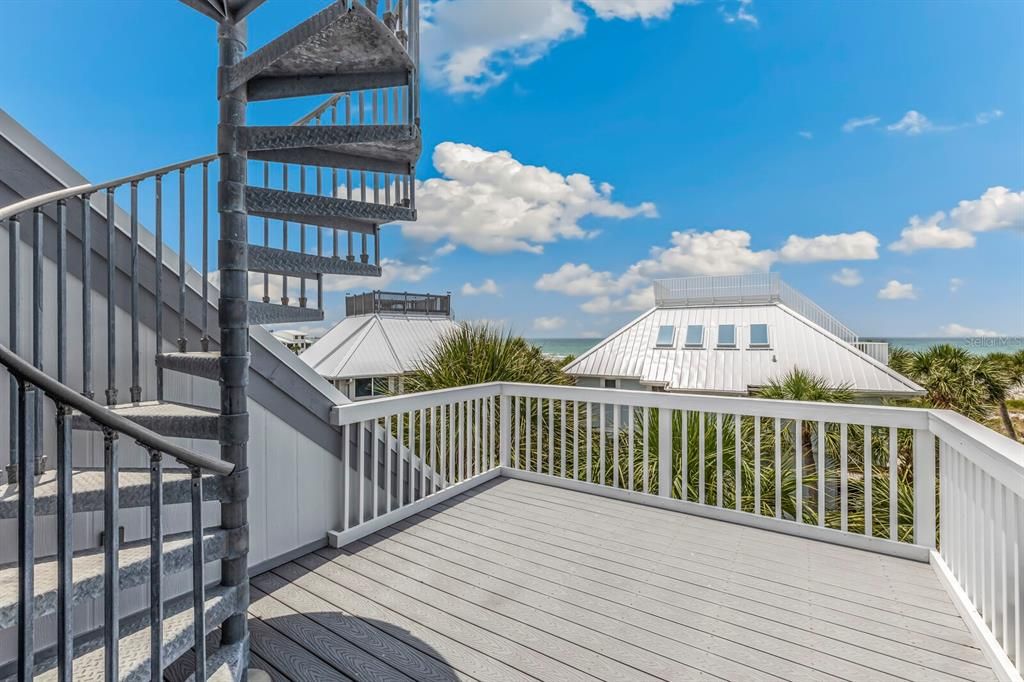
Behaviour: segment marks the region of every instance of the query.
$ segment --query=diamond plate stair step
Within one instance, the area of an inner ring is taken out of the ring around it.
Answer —
[[[161,368],[215,381],[219,379],[220,373],[220,353],[213,351],[197,351],[195,352],[183,352],[161,353],[156,355],[156,366]]]
[[[330,94],[352,90],[404,85],[414,68],[412,60],[396,35],[371,10],[357,2],[349,9],[342,0],[334,3],[256,51],[223,73],[220,84],[221,96],[245,84],[250,101],[319,94]]]
[[[136,404],[115,405],[109,409],[116,413],[163,436],[215,440],[218,436],[219,412],[213,409],[161,401],[149,401]],[[75,412],[72,421],[73,428],[84,430],[100,430],[98,426],[85,416]]]
[[[382,204],[250,186],[245,187],[245,207],[250,215],[316,226],[331,227],[369,234],[380,224],[399,221],[416,221],[416,211],[407,207]]]
[[[100,511],[104,508],[104,473],[102,469],[79,469],[72,472],[73,512],[85,512]],[[142,507],[149,505],[149,488],[150,474],[148,469],[133,470],[125,468],[119,471],[119,505],[121,509]],[[189,471],[167,468],[163,474],[163,498],[165,504],[176,504],[189,502],[191,498],[191,477]],[[57,486],[55,472],[51,470],[36,478],[35,493],[35,516],[53,515],[57,513]],[[0,485],[0,519],[16,518],[18,514],[18,485]],[[220,476],[204,475],[203,480],[203,491],[205,500],[220,500],[222,489]]]
[[[248,250],[248,263],[250,272],[262,272],[271,274],[313,278],[320,274],[380,277],[381,273],[380,265],[348,260],[340,257],[322,256],[268,247],[249,245]]]
[[[120,678],[121,682],[141,682],[150,680],[150,641],[149,614],[148,609],[121,619],[119,647]],[[188,593],[165,602],[163,628],[163,660],[167,666],[192,647],[194,641],[192,595]],[[102,628],[76,638],[74,645],[73,679],[77,682],[101,682],[104,678],[104,657],[103,632]],[[240,595],[245,586],[231,588],[218,585],[206,589],[204,628],[208,633],[225,621],[236,609]],[[34,680],[38,682],[57,682],[55,646],[35,653]],[[16,661],[0,670],[0,681],[11,682],[17,678],[10,670]]]
[[[76,552],[72,560],[73,604],[104,595],[104,553],[102,548]],[[120,589],[125,589],[148,582],[150,567],[149,539],[124,544],[118,553]],[[56,612],[58,575],[56,557],[35,560],[34,611],[36,619]],[[17,625],[18,593],[18,564],[0,565],[0,630]],[[163,545],[163,575],[169,575],[191,569],[192,553],[191,531],[164,536]],[[228,545],[228,531],[218,528],[209,528],[204,531],[203,545],[205,562],[214,561],[226,556]]]
[[[250,325],[271,324],[277,324],[320,321],[324,320],[324,311],[316,308],[283,305],[253,301],[248,301],[248,321]]]
[[[309,125],[305,126],[263,126],[238,128],[240,146],[248,150],[248,159],[389,173],[410,173],[421,152],[421,135],[418,127],[410,125]]]

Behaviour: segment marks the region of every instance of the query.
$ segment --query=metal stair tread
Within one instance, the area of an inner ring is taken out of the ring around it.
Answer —
[[[102,511],[104,503],[104,471],[100,469],[77,469],[72,472],[73,512]],[[125,468],[119,471],[119,506],[123,509],[149,505],[150,470],[133,470]],[[190,498],[191,475],[187,470],[166,468],[163,474],[163,499],[165,504],[176,504],[188,502]],[[53,515],[57,513],[57,489],[56,472],[51,470],[36,478],[35,490],[35,516]],[[17,518],[18,512],[19,486],[11,484],[0,485],[0,519]],[[204,500],[219,500],[221,488],[219,476],[203,475]]]
[[[218,435],[219,412],[215,409],[164,401],[147,401],[143,402],[115,405],[107,408],[120,415],[163,436],[216,440]],[[99,430],[98,426],[88,418],[76,412],[72,419],[73,428],[85,430]]]
[[[324,320],[324,311],[317,308],[303,307],[253,301],[248,301],[249,325],[271,324],[320,321]]]
[[[253,126],[238,129],[240,145],[247,149],[249,159],[381,172],[408,173],[421,154],[421,133],[417,126],[401,124],[397,125],[328,125],[306,126]]]
[[[309,76],[328,76],[352,74],[375,74],[411,73],[414,68],[412,60],[396,35],[371,10],[356,2],[350,10],[343,0],[334,3],[252,53],[224,74],[221,90],[222,94],[257,79],[290,78]]]
[[[355,260],[351,261],[341,257],[315,255],[269,247],[249,245],[248,250],[249,268],[250,272],[262,272],[271,274],[313,278],[321,274],[377,277],[381,274],[380,266]]]
[[[416,220],[416,210],[406,207],[368,202],[252,186],[245,186],[245,205],[249,215],[317,226],[332,227],[371,234],[378,225],[391,222]]]
[[[122,619],[119,643],[120,681],[125,682],[140,682],[150,679],[150,632],[147,609]],[[188,593],[165,602],[165,617],[163,621],[163,656],[165,664],[171,663],[192,647],[194,641],[192,595]],[[73,679],[77,682],[104,681],[104,657],[103,630],[76,639],[74,648]],[[218,585],[206,589],[204,628],[208,632],[218,626],[231,615],[238,601],[239,589]],[[37,653],[34,679],[38,682],[58,681],[55,652],[52,647]]]
[[[216,351],[196,351],[192,352],[173,352],[156,354],[156,366],[162,368],[216,381],[219,377],[220,362],[220,353]]]
[[[104,549],[96,548],[74,553],[72,560],[73,603],[77,603],[103,595]],[[122,544],[118,551],[119,583],[121,590],[145,583],[149,580],[150,560],[149,540]],[[34,614],[37,618],[56,612],[58,578],[56,557],[37,558],[34,564],[35,578]],[[0,630],[17,624],[19,566],[15,563],[0,566]],[[191,568],[191,531],[165,535],[163,542],[164,575],[170,575]],[[228,531],[218,528],[208,528],[203,531],[204,560],[209,561],[220,559],[225,555]]]

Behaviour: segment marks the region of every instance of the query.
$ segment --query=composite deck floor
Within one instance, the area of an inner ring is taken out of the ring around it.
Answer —
[[[710,679],[743,680],[991,680],[995,678],[967,628],[929,565],[503,477],[492,481],[342,549],[323,549],[253,578],[250,617],[253,660],[276,680],[587,680],[624,681]]]

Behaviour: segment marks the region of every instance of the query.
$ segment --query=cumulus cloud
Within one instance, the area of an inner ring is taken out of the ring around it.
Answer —
[[[917,294],[912,283],[902,283],[897,280],[890,280],[882,289],[877,292],[877,298],[885,300],[912,300],[917,298]]]
[[[954,277],[949,280],[949,289],[951,293],[957,293],[964,283],[963,279],[956,277]]]
[[[553,331],[562,328],[565,324],[565,319],[557,316],[545,317],[542,316],[534,319],[533,324],[534,329],[541,331]]]
[[[862,127],[868,127],[876,125],[881,119],[877,116],[873,115],[859,118],[852,118],[847,120],[842,127],[842,132],[850,133]]]
[[[779,252],[780,260],[787,262],[814,262],[838,260],[873,260],[878,258],[877,250],[879,243],[878,237],[866,231],[859,231],[854,233],[824,234],[809,238],[791,235],[784,244]]]
[[[622,291],[622,285],[610,272],[593,270],[588,264],[565,263],[555,272],[542,275],[535,283],[535,288],[544,291],[553,291],[572,296],[595,296]]]
[[[951,323],[941,327],[940,332],[943,336],[960,338],[967,337],[996,337],[1003,336],[999,332],[980,328],[973,328],[956,323]]]
[[[831,278],[834,282],[847,287],[854,287],[859,285],[863,282],[863,278],[858,270],[854,268],[841,268],[838,272],[834,273]]]
[[[402,225],[403,236],[427,242],[445,240],[452,245],[464,245],[481,252],[492,253],[512,251],[543,252],[544,245],[562,239],[583,239],[595,235],[578,224],[585,217],[624,219],[637,216],[654,217],[658,214],[653,203],[645,202],[633,207],[611,199],[613,188],[609,183],[594,184],[590,177],[577,173],[564,176],[545,167],[523,164],[506,151],[490,151],[466,144],[443,142],[434,149],[433,164],[444,177],[417,182],[418,221]]]
[[[896,122],[886,126],[887,131],[902,133],[909,135],[918,135],[922,133],[946,128],[937,126],[929,119],[926,116],[915,110],[909,110],[904,114],[903,118]]]
[[[467,296],[486,295],[494,295],[500,292],[495,280],[487,278],[479,285],[474,285],[468,281],[461,287],[461,293]]]
[[[719,10],[722,15],[724,21],[729,24],[738,23],[745,23],[752,26],[757,27],[759,23],[758,17],[752,13],[753,0],[737,0],[735,10],[731,11],[724,6],[720,6]]]
[[[356,276],[324,276],[324,292],[340,292],[355,289],[384,289],[397,282],[414,283],[421,281],[436,271],[434,267],[424,262],[405,262],[395,259],[381,258],[382,275],[378,278],[371,278]]]
[[[427,84],[454,94],[478,95],[504,82],[513,69],[527,66],[542,58],[558,43],[583,36],[591,16],[587,9],[599,20],[634,20],[649,21],[669,18],[676,5],[693,4],[690,0],[547,0],[485,2],[478,0],[432,0],[421,5],[421,59]],[[750,0],[740,0],[739,14],[748,22]]]
[[[1014,192],[1002,186],[988,188],[979,199],[961,201],[947,214],[940,210],[925,220],[915,215],[910,218],[908,226],[901,231],[900,239],[888,246],[892,250],[908,253],[928,248],[957,249],[973,247],[976,243],[976,233],[1003,229],[1024,230],[1024,191]]]

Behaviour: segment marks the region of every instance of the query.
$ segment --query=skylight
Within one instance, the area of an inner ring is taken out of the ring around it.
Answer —
[[[768,324],[759,323],[757,324],[752,324],[750,328],[750,348],[764,348],[769,346]]]
[[[703,325],[688,325],[686,331],[685,346],[691,348],[698,348],[703,346]]]
[[[659,327],[656,343],[656,347],[663,348],[674,347],[675,329],[674,325],[664,325]]]
[[[727,325],[719,325],[718,330],[718,347],[725,348],[736,348],[736,340],[735,325],[729,324]]]

